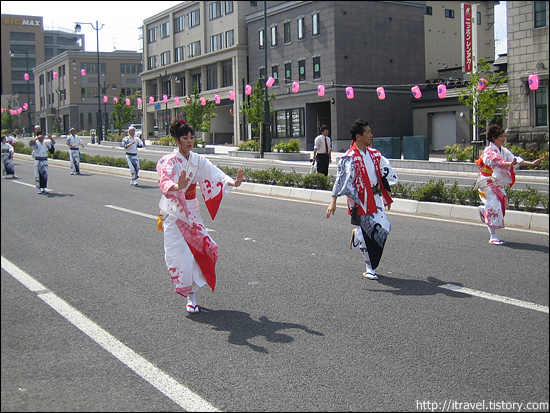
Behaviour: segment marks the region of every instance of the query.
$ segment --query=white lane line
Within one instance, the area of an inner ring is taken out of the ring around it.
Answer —
[[[20,184],[22,185],[31,187],[36,188],[36,186],[35,185],[20,181],[12,181],[15,183]]]
[[[200,412],[206,411],[213,412],[220,411],[212,405],[186,387],[182,385],[132,350],[71,306],[23,271],[1,256],[1,267],[31,291],[36,293],[44,302],[92,339],[149,383],[185,410]]]
[[[105,205],[105,207],[110,208],[124,212],[133,214],[141,216],[148,218],[151,218],[157,220],[158,216],[156,216],[149,214],[144,213],[128,209],[125,208],[112,205]],[[208,232],[216,232],[216,230],[205,228]]]
[[[462,293],[487,299],[530,309],[546,313],[549,313],[549,307],[529,302],[519,300],[503,296],[501,296],[472,289],[460,286],[449,284],[445,284],[438,287]]]

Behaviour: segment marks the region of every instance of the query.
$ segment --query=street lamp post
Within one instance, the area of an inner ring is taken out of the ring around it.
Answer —
[[[57,94],[58,103],[57,120],[57,128],[58,134],[60,137],[61,133],[61,129],[60,125],[61,121],[60,112],[60,103],[61,99],[65,92],[58,87],[55,91]]]
[[[271,150],[270,118],[269,108],[268,93],[268,88],[266,84],[267,83],[268,73],[267,32],[267,2],[265,1],[263,2],[264,12],[264,51],[265,67],[264,86],[265,90],[264,111],[264,152],[270,152]]]
[[[99,30],[103,28],[105,24],[102,24],[100,28],[97,19],[94,27],[93,23],[76,23],[75,28],[75,33],[80,33],[81,29],[81,24],[86,24],[90,25],[96,31],[97,49],[97,65],[98,87],[98,110],[97,114],[98,136],[98,145],[99,145],[103,137],[102,121],[101,106],[101,91],[100,74],[101,70],[100,65],[99,39]]]
[[[162,90],[162,94],[166,94],[169,98],[171,94],[171,88],[168,83],[172,79],[172,75],[168,76],[167,71],[166,69],[165,72],[164,76],[161,74],[158,75],[162,78],[163,85]],[[168,103],[166,100],[165,104],[166,108],[165,113],[165,131],[167,137],[169,134],[169,124],[170,126],[168,111]]]

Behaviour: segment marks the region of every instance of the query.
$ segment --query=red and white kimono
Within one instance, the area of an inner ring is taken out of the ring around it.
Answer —
[[[197,184],[213,220],[216,215],[223,195],[229,193],[233,187],[227,184],[233,180],[215,166],[206,158],[191,151],[188,161],[176,148],[173,153],[166,155],[159,160],[156,168],[160,177],[159,184],[163,194],[159,203],[163,225],[164,237],[165,259],[168,270],[175,287],[175,292],[185,297],[190,293],[196,291],[206,283],[214,290],[216,282],[215,266],[218,256],[218,246],[207,232],[200,214],[199,205],[196,195]],[[190,179],[187,187],[177,191],[169,191],[178,181],[180,175],[183,170],[187,170],[187,175]]]
[[[484,205],[480,210],[488,227],[494,229],[505,228],[504,221],[505,211],[509,205],[507,196],[503,184],[506,184],[512,187],[515,181],[515,169],[519,168],[519,163],[524,160],[520,157],[516,157],[506,148],[502,146],[500,148],[492,142],[484,149],[481,157],[476,162],[479,166],[478,180],[475,186]],[[513,166],[506,166],[506,163],[512,162],[517,159],[518,164]]]

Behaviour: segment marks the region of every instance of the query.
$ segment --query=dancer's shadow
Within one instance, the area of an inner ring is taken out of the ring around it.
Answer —
[[[461,298],[470,297],[470,295],[440,287],[441,285],[452,284],[450,285],[463,286],[459,283],[445,282],[433,277],[428,277],[427,280],[411,279],[403,279],[384,276],[380,276],[377,283],[393,288],[393,290],[387,290],[367,288],[368,291],[385,292],[397,295],[429,295],[444,294],[450,297]]]
[[[258,321],[253,320],[248,313],[239,311],[225,310],[211,310],[204,307],[200,307],[200,313],[189,315],[188,319],[197,322],[211,325],[215,331],[225,331],[229,332],[228,343],[238,345],[245,345],[256,351],[263,353],[269,353],[266,348],[252,344],[248,340],[258,336],[264,336],[267,341],[275,343],[289,343],[294,340],[292,336],[278,332],[278,331],[288,329],[300,329],[310,334],[323,336],[322,333],[312,330],[300,324],[279,322],[270,321],[267,317],[261,316]]]
[[[547,246],[530,244],[526,243],[513,242],[509,242],[507,241],[500,247],[502,247],[520,250],[535,251],[544,253],[548,254],[549,253],[549,249]]]

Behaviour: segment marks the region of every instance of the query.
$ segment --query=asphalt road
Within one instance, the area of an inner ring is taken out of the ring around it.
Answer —
[[[393,226],[378,272],[383,276],[377,281],[366,280],[360,252],[349,250],[350,219],[341,207],[327,221],[323,204],[234,193],[223,200],[218,217],[213,222],[202,207],[205,224],[220,247],[216,292],[204,287],[197,295],[202,312],[188,316],[184,299],[174,293],[164,262],[162,232],[155,229],[160,193],[156,181],[140,180],[140,187],[130,187],[128,178],[87,172],[80,176],[70,176],[67,168],[50,167],[49,195],[36,195],[30,161],[16,161],[17,180],[3,179],[1,192],[2,318],[1,350],[2,356],[1,411],[203,411],[210,408],[226,411],[465,411],[464,403],[484,403],[487,411],[491,403],[510,403],[508,411],[528,410],[528,405],[548,412],[548,327],[549,233],[506,228],[498,233],[506,243],[499,247],[488,244],[488,233],[484,225],[388,213]]]

